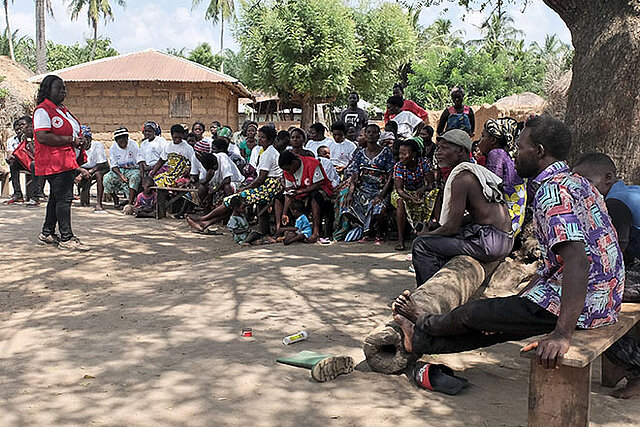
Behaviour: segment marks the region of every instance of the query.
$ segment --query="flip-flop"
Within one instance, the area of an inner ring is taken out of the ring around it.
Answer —
[[[319,382],[323,382],[335,379],[339,375],[351,373],[354,369],[354,359],[349,356],[336,356],[324,359],[314,365],[311,371],[311,375],[313,379]]]
[[[405,249],[405,244],[403,243],[399,243],[393,248],[397,251],[404,251]]]
[[[450,368],[441,364],[421,363],[410,369],[410,376],[412,380],[416,382],[419,387],[424,388],[428,390],[435,391],[450,395],[456,395],[464,388],[468,386],[468,380],[455,376],[454,371]]]

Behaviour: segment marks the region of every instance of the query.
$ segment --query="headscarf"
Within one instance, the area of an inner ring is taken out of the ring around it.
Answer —
[[[151,127],[153,130],[156,136],[160,136],[162,132],[160,127],[156,122],[150,121],[148,121],[144,123],[143,128],[143,132],[145,127]]]
[[[490,119],[485,123],[484,128],[490,135],[504,142],[505,140],[507,151],[513,151],[517,128],[517,122],[514,118],[507,117],[495,119]]]
[[[81,126],[81,131],[82,135],[92,138],[92,134],[90,126],[82,125]]]
[[[384,131],[380,133],[380,137],[379,138],[378,143],[382,143],[383,141],[391,139],[395,139],[395,137],[393,133],[392,132]]]
[[[218,130],[217,135],[219,137],[224,137],[229,138],[231,137],[233,133],[231,129],[229,127],[225,126]]]

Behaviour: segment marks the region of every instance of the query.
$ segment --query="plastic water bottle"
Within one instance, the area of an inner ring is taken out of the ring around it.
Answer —
[[[297,342],[306,340],[308,338],[308,334],[307,332],[303,330],[295,334],[285,337],[284,337],[282,341],[284,345],[289,345]]]

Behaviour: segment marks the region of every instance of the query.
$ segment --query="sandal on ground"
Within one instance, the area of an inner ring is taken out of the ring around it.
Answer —
[[[393,248],[398,251],[403,251],[405,250],[405,246],[404,242],[400,242],[402,243],[399,243]]]

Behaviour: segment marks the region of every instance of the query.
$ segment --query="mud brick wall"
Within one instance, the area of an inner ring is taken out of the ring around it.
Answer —
[[[150,82],[66,82],[68,93],[65,104],[81,123],[91,126],[93,133],[109,133],[122,126],[127,127],[130,132],[140,132],[144,122],[150,120],[158,122],[163,130],[163,136],[168,137],[171,125],[178,123],[190,125],[196,121],[204,122],[208,131],[209,123],[215,120],[228,124],[236,131],[238,120],[238,96],[222,83]],[[191,98],[191,110],[188,117],[170,117],[170,103],[177,92],[186,92]]]

